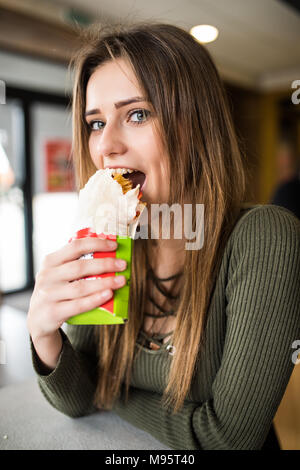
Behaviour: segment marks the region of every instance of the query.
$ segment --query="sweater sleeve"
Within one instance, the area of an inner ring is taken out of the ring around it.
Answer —
[[[62,336],[63,341],[63,345],[56,368],[49,373],[46,372],[36,352],[31,337],[30,342],[33,367],[37,375],[38,384],[41,391],[49,403],[55,408],[61,412],[71,417],[77,417],[89,414],[96,410],[93,404],[93,397],[96,389],[97,371],[97,365],[95,344],[92,326],[80,325],[67,325],[67,334],[61,329],[59,330]]]
[[[161,406],[161,395],[132,388],[128,404],[118,401],[115,406],[116,413],[136,426],[148,432],[165,444],[174,449],[261,449],[265,441],[294,367],[292,343],[300,337],[300,223],[288,210],[275,206],[267,205],[258,207],[245,216],[238,229],[233,243],[226,289],[226,315],[227,325],[221,365],[215,377],[212,388],[212,398],[202,403],[185,402],[183,407],[177,414],[171,414]]]

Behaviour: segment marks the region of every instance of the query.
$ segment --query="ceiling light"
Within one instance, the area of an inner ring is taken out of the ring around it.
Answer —
[[[217,38],[219,33],[217,28],[213,26],[209,25],[198,25],[191,28],[190,33],[196,40],[202,43],[208,43],[213,41]]]

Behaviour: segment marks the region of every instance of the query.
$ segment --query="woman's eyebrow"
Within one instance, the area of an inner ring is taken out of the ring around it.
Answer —
[[[135,102],[146,101],[144,97],[140,97],[136,96],[138,97],[134,97],[114,103],[115,108],[118,109],[121,107]],[[92,109],[88,111],[85,112],[85,117],[86,117],[93,114],[100,114],[101,112],[99,108],[95,108],[97,109]]]

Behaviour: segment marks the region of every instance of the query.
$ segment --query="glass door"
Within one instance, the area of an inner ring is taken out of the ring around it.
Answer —
[[[28,263],[26,245],[26,232],[24,212],[24,188],[25,184],[24,157],[24,115],[22,106],[19,100],[11,99],[0,105],[0,291],[5,293],[11,291],[23,289],[27,282],[27,269]]]
[[[31,109],[32,137],[33,171],[33,246],[34,274],[38,273],[45,255],[58,249],[67,243],[72,234],[71,229],[74,219],[78,199],[75,189],[75,183],[71,157],[71,115],[64,106],[41,103],[34,103]]]
[[[71,113],[69,108],[70,102],[68,97],[8,87],[6,100],[0,102],[0,294],[8,294],[33,288],[36,275],[46,254],[57,249],[67,242],[71,235],[70,230],[77,205],[77,196],[71,158]]]

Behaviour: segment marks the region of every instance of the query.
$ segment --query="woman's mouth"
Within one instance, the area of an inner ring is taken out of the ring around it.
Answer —
[[[138,170],[132,170],[128,171],[125,173],[124,169],[115,169],[115,173],[121,173],[124,178],[129,179],[132,184],[132,188],[134,189],[139,183],[140,187],[141,192],[145,186],[146,180],[146,175],[142,172]]]
[[[146,176],[143,172],[139,171],[134,171],[131,173],[127,173],[123,175],[123,177],[130,180],[132,184],[133,189],[134,188],[139,184],[140,186],[140,190],[142,190],[145,184]]]

